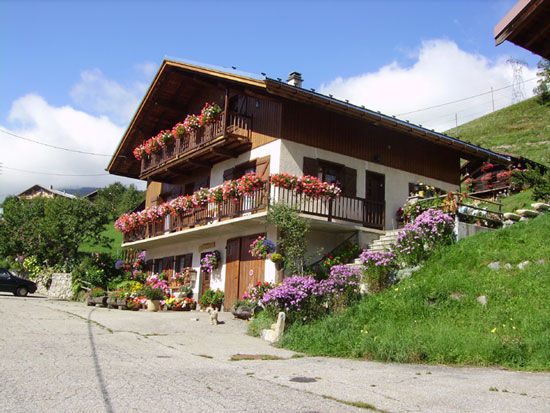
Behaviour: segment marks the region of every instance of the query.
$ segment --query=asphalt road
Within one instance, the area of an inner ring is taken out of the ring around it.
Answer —
[[[372,408],[388,411],[457,412],[550,412],[550,374],[517,372],[496,369],[458,368],[439,366],[387,364],[362,361],[313,357],[296,357],[295,353],[270,346],[262,341],[245,335],[246,323],[224,313],[219,316],[223,324],[211,326],[207,314],[196,312],[133,312],[91,307],[78,303],[48,300],[38,297],[18,298],[0,292],[0,412],[78,412],[169,411],[180,412],[225,411],[264,412],[328,412],[361,411]],[[277,356],[281,359],[229,361],[236,354]]]

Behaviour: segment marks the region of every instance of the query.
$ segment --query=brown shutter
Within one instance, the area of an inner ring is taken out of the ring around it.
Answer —
[[[262,158],[258,158],[256,162],[256,174],[266,179],[269,177],[270,167],[270,156],[267,156]]]
[[[235,168],[231,168],[226,170],[225,170],[223,174],[223,180],[226,181],[233,180],[234,178],[234,176]]]
[[[309,175],[317,177],[319,168],[319,164],[317,159],[312,158],[304,157],[303,166],[303,174],[305,175]]]
[[[187,254],[186,253],[183,257],[184,267],[192,267],[192,260],[193,254],[191,253]]]
[[[344,178],[342,181],[342,191],[343,189],[342,195],[348,197],[356,197],[357,177],[357,171],[353,168],[345,167],[343,172]]]

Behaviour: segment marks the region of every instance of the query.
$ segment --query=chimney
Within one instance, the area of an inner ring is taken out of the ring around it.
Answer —
[[[302,87],[303,79],[300,72],[291,72],[288,77],[287,82],[290,85],[300,88]]]

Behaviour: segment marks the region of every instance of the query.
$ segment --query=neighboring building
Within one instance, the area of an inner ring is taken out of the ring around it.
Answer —
[[[521,170],[529,168],[537,169],[543,173],[548,169],[543,165],[519,155],[495,151],[500,154],[508,157],[511,161],[510,165],[496,164],[479,159],[470,161],[463,164],[461,171],[462,178],[465,185],[469,191],[479,197],[491,197],[501,192],[512,190],[512,179],[513,170],[517,169]]]
[[[448,191],[460,188],[460,159],[484,160],[505,164],[510,160],[505,156],[418,126],[301,88],[301,74],[292,73],[287,83],[269,78],[242,75],[166,60],[162,64],[107,168],[110,173],[148,181],[145,207],[154,206],[205,187],[214,187],[253,171],[266,178],[271,174],[313,175],[329,182],[339,181],[343,190],[342,196],[332,201],[326,199],[306,200],[291,191],[268,185],[235,201],[213,204],[147,224],[124,234],[123,247],[146,251],[150,271],[171,273],[190,266],[199,271],[201,257],[211,251],[220,251],[220,266],[211,274],[199,272],[195,292],[199,294],[207,288],[225,289],[226,309],[256,281],[274,281],[281,276],[272,262],[253,258],[249,252],[251,242],[261,233],[276,241],[278,231],[266,222],[267,204],[283,199],[299,207],[310,223],[308,262],[318,260],[320,250],[327,252],[355,233],[364,246],[397,225],[395,214],[408,197],[411,185],[420,182]],[[139,162],[133,155],[134,149],[150,138],[184,120],[188,114],[198,114],[206,102],[215,102],[223,110],[216,121],[163,148],[160,153],[144,156]]]
[[[23,198],[27,199],[31,199],[35,197],[43,197],[52,199],[58,196],[60,196],[71,199],[75,199],[76,197],[63,191],[56,190],[51,187],[47,188],[40,185],[35,185],[30,188],[24,191],[18,195],[19,199]]]
[[[494,28],[494,34],[495,42],[497,46],[507,40],[517,45],[550,60],[550,0],[519,0],[516,4]]]

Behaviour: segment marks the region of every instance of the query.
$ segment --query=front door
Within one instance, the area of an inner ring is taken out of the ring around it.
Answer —
[[[364,220],[367,225],[373,227],[383,229],[385,225],[385,175],[370,171],[366,171],[365,214]]]
[[[211,273],[203,270],[201,268],[200,273],[200,288],[199,299],[210,287]],[[208,251],[206,252],[202,252],[200,256],[201,260],[203,259],[205,255],[211,252],[212,251]]]
[[[258,282],[263,282],[264,278],[265,260],[254,257],[249,252],[251,243],[259,236],[264,234],[256,234],[243,237],[231,239],[227,241],[226,262],[226,276],[224,297],[224,308],[228,310],[233,307],[234,301],[241,298],[243,294]]]

